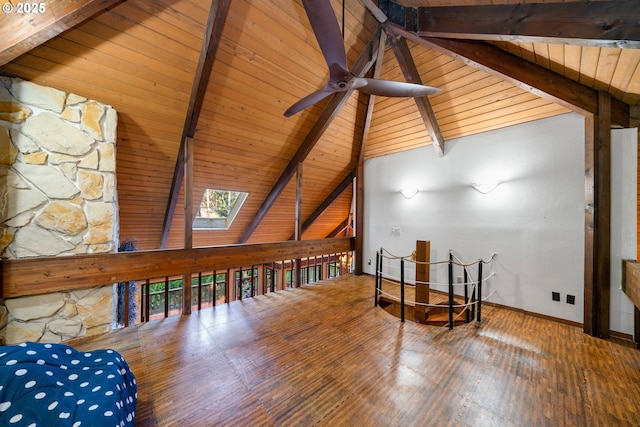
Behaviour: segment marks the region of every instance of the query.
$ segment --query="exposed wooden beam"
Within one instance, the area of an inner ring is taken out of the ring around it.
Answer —
[[[484,42],[449,39],[427,38],[421,37],[392,24],[394,32],[434,50],[457,59],[468,65],[499,77],[523,89],[584,115],[598,114],[598,91],[581,84],[561,75]],[[628,128],[630,106],[615,99],[611,99],[611,119],[613,123]]]
[[[590,1],[555,3],[529,3],[433,7],[421,7],[417,9],[417,33],[423,36],[449,38],[520,42],[576,44],[590,46],[628,48],[640,48],[640,0]]]
[[[28,2],[2,1],[3,13],[0,13],[0,66],[5,64],[96,14],[123,0],[44,0],[36,2]]]
[[[301,240],[303,231],[302,216],[302,199],[303,177],[303,162],[299,162],[296,174],[296,181],[295,222],[294,240]]]
[[[186,178],[184,180],[184,190],[185,194],[184,199],[184,215],[185,219],[184,224],[184,249],[190,249],[193,245],[193,239],[192,218],[194,210],[193,195],[193,179],[194,173],[193,169],[194,161],[194,143],[193,138],[187,137],[183,148],[185,152],[184,154],[185,162],[184,160]]]
[[[207,25],[204,36],[199,61],[197,66],[182,134],[181,143],[175,167],[163,225],[160,247],[165,248],[184,176],[184,149],[185,139],[194,137],[202,105],[224,25],[230,8],[231,0],[212,0]],[[185,216],[185,222],[189,221],[189,217]]]
[[[332,203],[352,185],[354,176],[353,172],[350,172],[343,180],[312,213],[302,224],[301,233],[304,233],[318,218],[323,213],[327,210]],[[290,237],[289,240],[296,239],[295,234]]]
[[[311,151],[324,132],[346,102],[353,91],[349,90],[344,92],[338,92],[331,97],[328,103],[300,145],[298,149],[272,188],[254,216],[241,235],[238,244],[246,243],[289,182],[295,173],[298,163],[303,161]],[[351,69],[352,74],[361,77],[368,72],[372,65],[377,53],[377,46],[369,42]]]
[[[405,39],[401,36],[394,33],[391,27],[385,25],[385,31],[387,31],[389,43],[408,83],[422,84],[422,80],[411,55],[411,53]],[[445,141],[439,126],[433,109],[427,97],[416,97],[414,99],[432,141],[432,144],[438,156],[443,156],[445,151]]]
[[[350,215],[344,220],[329,233],[326,237],[327,238],[334,238],[348,226],[349,222]]]

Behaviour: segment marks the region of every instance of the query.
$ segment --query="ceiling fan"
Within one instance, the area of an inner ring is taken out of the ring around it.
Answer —
[[[297,113],[334,93],[356,89],[368,94],[392,97],[420,97],[437,94],[441,89],[433,87],[404,82],[359,77],[352,75],[347,66],[346,53],[342,36],[337,20],[329,0],[301,0],[317,40],[329,69],[330,78],[325,86],[301,99],[284,112],[284,116],[289,117]]]

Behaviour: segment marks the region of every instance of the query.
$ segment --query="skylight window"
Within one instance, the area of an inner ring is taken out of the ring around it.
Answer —
[[[229,228],[249,193],[215,189],[205,189],[200,204],[196,217],[193,223],[193,229],[217,229],[224,230]]]

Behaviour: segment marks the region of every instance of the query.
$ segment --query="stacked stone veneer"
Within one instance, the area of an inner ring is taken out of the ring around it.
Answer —
[[[6,259],[32,257],[71,256],[75,254],[116,252],[118,242],[116,185],[115,180],[115,149],[117,118],[115,110],[109,106],[82,97],[14,78],[0,76],[0,255]],[[0,340],[6,344],[28,341],[59,342],[70,338],[110,331],[114,321],[114,285],[95,288],[0,300]]]

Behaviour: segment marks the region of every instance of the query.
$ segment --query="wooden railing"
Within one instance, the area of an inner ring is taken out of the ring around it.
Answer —
[[[108,254],[87,254],[70,256],[13,260],[2,260],[1,298],[7,298],[73,290],[120,282],[136,281],[166,276],[189,275],[200,272],[269,263],[289,259],[297,259],[316,255],[347,252],[353,251],[354,238],[339,238],[302,241],[292,241],[186,249],[127,252]]]

